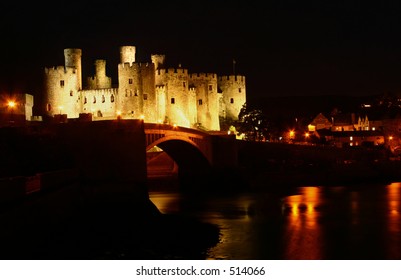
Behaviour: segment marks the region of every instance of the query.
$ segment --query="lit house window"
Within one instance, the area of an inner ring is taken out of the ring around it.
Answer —
[[[64,83],[65,85],[64,80],[60,80],[60,86],[63,87],[64,87]]]
[[[175,98],[171,98],[171,104],[175,104]]]
[[[130,83],[128,84],[133,84],[133,79],[130,78],[128,82]]]
[[[230,98],[230,103],[234,103],[234,98]]]

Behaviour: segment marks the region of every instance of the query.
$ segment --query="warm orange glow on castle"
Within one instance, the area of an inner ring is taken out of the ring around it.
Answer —
[[[246,100],[245,77],[240,75],[218,76],[214,73],[204,73],[190,74],[186,68],[164,68],[165,55],[151,55],[151,62],[145,63],[138,63],[135,58],[136,50],[135,46],[121,46],[120,51],[120,62],[118,66],[118,86],[113,88],[111,78],[106,75],[106,60],[95,60],[95,76],[87,78],[85,88],[82,82],[81,49],[64,49],[65,65],[45,69],[45,98],[47,115],[66,114],[68,118],[78,118],[80,114],[91,113],[93,120],[124,118],[125,119],[142,119],[146,122],[175,124],[183,127],[200,128],[208,130],[220,130],[220,119],[237,120],[239,112]]]

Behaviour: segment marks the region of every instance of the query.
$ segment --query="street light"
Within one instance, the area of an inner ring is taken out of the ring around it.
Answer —
[[[17,104],[13,101],[8,101],[8,102],[7,106],[11,109],[13,109],[16,105]]]
[[[13,123],[14,121],[13,113],[14,111],[14,107],[16,107],[16,105],[17,105],[15,101],[9,100],[7,104],[8,107],[10,111],[11,119],[10,117],[10,122]]]

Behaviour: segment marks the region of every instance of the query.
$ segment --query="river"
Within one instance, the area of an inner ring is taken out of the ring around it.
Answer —
[[[298,259],[311,260],[342,260],[355,259],[362,260],[401,259],[401,183],[396,182],[389,184],[365,184],[349,186],[309,186],[295,187],[284,192],[272,191],[249,193],[245,192],[223,195],[204,195],[183,193],[175,191],[150,191],[150,199],[162,213],[190,217],[219,226],[220,232],[220,242],[207,250],[206,259],[241,260],[294,260]]]

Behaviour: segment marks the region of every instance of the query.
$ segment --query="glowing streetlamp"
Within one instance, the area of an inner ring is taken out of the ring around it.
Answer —
[[[295,131],[294,130],[290,130],[289,133],[289,137],[291,142],[293,140],[295,135]]]
[[[7,104],[8,107],[10,111],[11,119],[10,117],[10,122],[14,122],[14,116],[13,118],[14,109],[16,106],[17,105],[15,101],[11,100],[9,100]]]
[[[10,100],[9,102],[8,100],[7,106],[11,109],[13,109],[16,105],[16,103],[15,102]]]

